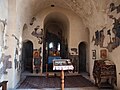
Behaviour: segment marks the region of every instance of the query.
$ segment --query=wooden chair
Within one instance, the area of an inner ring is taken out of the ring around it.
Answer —
[[[2,87],[2,90],[7,90],[7,82],[9,81],[2,81],[4,82],[0,82],[0,87]]]

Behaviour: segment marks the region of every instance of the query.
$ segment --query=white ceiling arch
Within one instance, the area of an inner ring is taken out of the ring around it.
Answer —
[[[95,15],[101,12],[102,13],[108,13],[106,12],[108,8],[109,10],[109,7],[110,3],[114,3],[118,4],[118,1],[120,4],[120,0],[16,0],[17,4],[17,8],[19,12],[19,14],[23,15],[28,14],[29,14],[29,17],[32,17],[36,15],[42,11],[43,10],[47,8],[50,8],[51,6],[58,7],[65,9],[70,10],[75,13],[81,18],[82,18],[82,20],[84,23],[84,25],[86,21],[87,23],[91,17],[92,16],[93,17],[97,16]]]
[[[47,8],[51,7],[51,5],[55,5],[53,6],[58,7],[70,10],[74,12],[80,16],[83,15],[81,16],[85,16],[85,14],[87,15],[88,13],[88,15],[92,14],[93,6],[91,1],[93,0],[16,0],[17,2],[18,8],[21,8],[22,9],[26,12],[31,12],[32,15],[34,15],[38,13],[44,9]],[[22,8],[21,7],[22,5]]]
[[[44,29],[53,24],[57,25],[62,31],[64,35],[67,31],[68,33],[69,27],[68,29],[69,25],[69,21],[67,16],[60,12],[52,12],[50,13],[45,17],[44,22]]]

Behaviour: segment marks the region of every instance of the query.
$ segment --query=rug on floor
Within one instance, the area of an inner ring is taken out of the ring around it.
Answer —
[[[48,78],[41,76],[27,76],[25,80],[20,84],[21,85],[16,88],[19,89],[24,89],[22,88],[26,89],[30,89],[30,88],[34,89],[49,88],[60,88],[61,86],[61,81],[60,77],[48,77]],[[65,88],[69,88],[82,87],[92,87],[95,85],[93,83],[80,75],[75,75],[77,76],[65,76]]]

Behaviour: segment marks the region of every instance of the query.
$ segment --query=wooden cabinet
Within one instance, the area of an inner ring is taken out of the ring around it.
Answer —
[[[117,85],[116,68],[116,67],[114,63],[110,60],[95,60],[94,63],[93,72],[93,76],[95,80],[95,85],[96,85],[100,88],[104,86],[102,86],[104,81],[105,84],[106,82],[106,88],[109,83],[109,86],[114,87],[114,85]]]

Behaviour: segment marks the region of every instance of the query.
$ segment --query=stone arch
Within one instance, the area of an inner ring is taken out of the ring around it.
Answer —
[[[48,38],[48,33],[49,33],[55,37],[59,39],[57,39],[59,42],[61,47],[60,52],[60,57],[66,58],[64,57],[68,55],[64,55],[67,54],[68,40],[69,40],[68,36],[69,38],[69,21],[67,16],[62,13],[58,12],[52,12],[50,13],[45,17],[44,22],[44,37],[45,39],[43,43],[43,56],[44,54],[43,59],[43,68],[44,68],[47,62],[46,60],[48,59],[48,55],[50,54],[47,54],[46,47],[46,42],[51,42],[48,40],[54,40],[49,38],[51,37]]]
[[[46,33],[46,28],[49,24],[54,23],[56,23],[58,26],[59,24],[59,26],[62,30],[66,31],[65,34],[67,32],[68,34],[69,30],[69,21],[68,17],[64,14],[60,12],[52,12],[47,15],[46,16],[44,20],[44,31],[45,29],[44,33]]]

